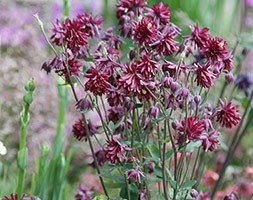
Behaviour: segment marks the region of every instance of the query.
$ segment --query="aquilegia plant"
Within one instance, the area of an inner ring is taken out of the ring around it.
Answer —
[[[210,193],[202,193],[197,187],[203,172],[202,160],[208,152],[215,151],[219,146],[222,127],[229,129],[239,124],[241,119],[238,106],[230,99],[220,98],[216,95],[210,95],[212,88],[220,77],[224,75],[228,84],[234,80],[231,72],[233,69],[232,52],[228,49],[226,41],[219,37],[213,37],[207,28],[202,28],[197,25],[191,26],[191,34],[182,37],[180,28],[170,22],[171,12],[168,6],[161,3],[148,8],[145,0],[121,0],[116,5],[116,15],[119,21],[119,25],[117,29],[110,27],[105,31],[101,27],[104,19],[86,13],[80,14],[72,19],[68,18],[64,21],[56,20],[49,40],[45,33],[41,22],[41,28],[55,55],[43,64],[42,69],[48,73],[53,72],[57,74],[70,85],[76,102],[75,109],[80,112],[80,117],[73,126],[73,135],[77,140],[88,143],[94,160],[92,164],[96,169],[106,197],[111,199],[119,197],[126,199],[210,199]],[[81,187],[75,199],[92,199],[92,193]],[[94,124],[93,119],[89,119],[89,110],[97,112],[101,120],[100,126]],[[118,195],[110,192],[112,188],[118,188]],[[82,97],[76,90],[82,88]]]

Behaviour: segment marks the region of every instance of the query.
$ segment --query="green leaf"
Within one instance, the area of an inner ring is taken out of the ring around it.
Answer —
[[[172,150],[168,150],[170,151],[166,152],[165,156],[166,160],[168,159],[173,155],[174,151]]]
[[[139,108],[143,107],[143,104],[141,103],[136,103],[135,106],[136,109]]]
[[[17,161],[18,167],[22,169],[23,170],[25,170],[27,166],[27,165],[28,149],[26,148],[24,148],[18,151]]]
[[[107,200],[108,198],[108,197],[104,195],[100,195],[95,197],[91,200]]]
[[[101,177],[111,179],[109,180],[113,180],[120,183],[125,183],[125,180],[123,176],[121,176],[110,174],[100,174]]]
[[[155,144],[149,145],[151,144],[147,145],[147,148],[153,160],[153,161],[158,162],[160,161],[160,154],[159,150]]]
[[[202,143],[200,142],[202,141],[194,141],[196,142],[192,142],[188,144],[187,143],[186,149],[185,147],[181,147],[179,150],[180,152],[184,152],[184,149],[186,153],[187,152],[191,152],[200,147]]]
[[[195,185],[197,181],[195,180],[189,180],[185,182],[184,182],[181,187],[183,190],[190,189]]]
[[[162,178],[163,177],[162,168],[161,167],[157,167],[157,165],[154,169],[154,173],[157,177]]]

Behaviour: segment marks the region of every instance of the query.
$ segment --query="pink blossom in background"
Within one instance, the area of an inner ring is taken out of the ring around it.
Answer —
[[[251,7],[253,7],[253,0],[245,0],[245,5]]]

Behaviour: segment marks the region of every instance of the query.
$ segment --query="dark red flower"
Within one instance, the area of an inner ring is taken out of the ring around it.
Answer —
[[[42,68],[44,70],[48,73],[52,72],[50,71],[53,70],[57,73],[58,73],[65,70],[65,67],[63,63],[64,63],[64,57],[61,53],[61,55],[57,56],[53,59],[47,62],[43,63]],[[60,75],[62,75],[61,73]]]
[[[223,70],[228,73],[232,71],[234,67],[233,60],[233,56],[232,52],[229,52],[223,59],[223,66],[224,64]]]
[[[95,152],[95,158],[96,156],[97,163],[99,166],[103,166],[106,161],[105,155],[105,151],[102,149],[99,150]],[[95,164],[94,159],[90,164],[91,166],[95,168],[96,167]]]
[[[199,29],[198,24],[197,24],[192,28],[192,32],[191,35],[183,37],[187,40],[189,40],[193,42],[201,49],[205,47],[206,45],[206,43],[211,37],[208,32],[209,32],[209,29],[207,28]]]
[[[120,27],[119,30],[122,37],[129,38],[132,36],[133,32],[133,22],[134,24],[132,17],[131,17],[128,15],[124,15],[119,19],[119,23]]]
[[[99,74],[99,73],[95,68],[91,68],[90,71],[92,73],[88,73],[84,76],[89,79],[88,80],[85,85],[86,88],[93,93],[97,95],[101,96],[108,91],[108,89],[110,85],[108,82],[108,77],[104,74],[103,73]]]
[[[10,197],[5,196],[2,200],[19,200],[18,195],[18,194],[13,195],[15,194],[11,194]]]
[[[77,21],[82,25],[84,29],[83,31],[88,34],[89,37],[95,37],[93,36],[99,37],[99,30],[101,29],[101,25],[103,21],[104,21],[102,17],[98,16],[94,17],[92,17],[92,15],[85,13],[81,14],[80,13],[77,17]]]
[[[146,17],[147,16],[153,19],[157,24],[157,25],[161,23],[162,24],[167,24],[169,22],[170,18],[171,12],[168,7],[170,6],[168,4],[164,5],[163,4],[161,1],[158,5],[153,4],[152,8],[148,8],[144,9],[147,11]]]
[[[62,46],[64,44],[66,33],[67,32],[66,27],[64,23],[62,23],[57,19],[55,23],[53,24],[54,28],[51,30],[53,33],[53,34],[50,39],[51,39],[53,43],[59,46]]]
[[[87,45],[88,43],[88,36],[89,36],[85,29],[85,24],[80,23],[78,20],[74,20],[66,19],[64,23],[65,23],[66,29],[67,30],[66,33],[65,38],[67,45],[67,46],[73,53],[77,53],[80,49],[82,47]]]
[[[79,187],[79,191],[78,192],[75,196],[75,200],[92,200],[92,196],[93,192],[91,189],[84,188],[81,184]]]
[[[174,35],[170,34],[172,33],[168,31],[168,27],[166,30],[166,27],[162,33],[158,35],[158,37],[154,43],[150,44],[151,47],[155,48],[158,54],[166,56],[168,56],[179,50],[178,44],[179,43],[174,40],[173,41]]]
[[[120,0],[119,3],[116,4],[116,15],[119,20],[123,15],[128,14],[131,12],[135,14],[135,16],[137,16],[142,15],[143,7],[144,9],[147,5],[147,2],[144,0]]]
[[[213,151],[217,149],[219,144],[219,139],[218,141],[219,134],[220,134],[218,130],[217,129],[212,132],[208,134],[206,134],[202,136],[201,137],[202,142],[202,146],[205,152],[209,151]]]
[[[77,102],[75,106],[77,110],[81,111],[82,112],[87,110],[91,110],[93,109],[92,106],[91,102],[86,98],[83,98],[81,99]]]
[[[113,33],[113,28],[111,27],[109,28],[108,28],[105,34],[105,35],[102,39],[105,41],[107,41],[109,46],[114,49],[120,49],[120,46],[125,42],[121,39],[122,38],[118,36]]]
[[[197,69],[195,71],[196,75],[197,75],[195,79],[195,82],[197,82],[197,85],[200,86],[204,87],[205,88],[209,88],[214,85],[214,80],[215,82],[216,77],[210,69],[210,65],[208,64],[204,66],[197,65]]]
[[[80,71],[80,69],[83,65],[83,63],[77,60],[76,57],[74,57],[69,59],[68,60],[68,65],[70,76],[78,77],[77,76],[79,75]],[[68,72],[64,72],[65,74]]]
[[[189,141],[198,140],[204,131],[205,131],[203,122],[198,119],[200,118],[191,116],[187,118],[187,122],[186,124],[184,119],[181,123],[181,127],[178,128],[179,136],[179,143],[182,142],[183,137],[184,137],[183,135],[186,129],[186,134]]]
[[[79,141],[83,139],[84,139],[86,142],[88,138],[87,137],[87,133],[85,127],[83,118],[80,118],[72,127],[72,132],[74,135]],[[90,136],[94,136],[93,135],[98,133],[99,126],[96,126],[92,124],[90,120],[88,120],[87,127],[88,125],[89,134]]]
[[[134,31],[134,41],[137,42],[142,45],[143,44],[145,44],[147,46],[155,40],[157,35],[157,28],[153,20],[145,18],[144,18],[137,24],[135,24]]]
[[[231,128],[232,128],[233,125],[237,125],[240,122],[241,118],[238,108],[239,108],[238,104],[237,106],[232,105],[232,101],[231,101],[227,104],[225,104],[221,99],[219,100],[222,107],[222,108],[215,113],[214,117],[216,117],[216,121],[219,122],[222,127]]]
[[[177,65],[169,61],[165,60],[163,65],[162,67],[162,71],[165,73],[169,73],[170,77],[175,77],[177,68]]]
[[[150,60],[149,56],[145,55],[143,56],[142,56],[141,60],[135,61],[138,72],[142,75],[147,79],[149,79],[155,76],[155,74],[157,70],[157,65],[155,61]]]
[[[119,88],[123,89],[126,95],[127,94],[128,95],[132,93],[133,94],[137,96],[141,101],[143,98],[150,99],[152,96],[147,89],[148,88],[150,89],[148,90],[153,90],[154,86],[152,85],[153,83],[152,81],[146,80],[144,76],[141,74],[140,73],[138,69],[138,62],[136,62],[131,65],[132,66],[127,66],[124,70],[124,76],[121,77],[118,82],[119,82]]]
[[[112,106],[123,105],[123,104],[125,97],[124,93],[120,90],[118,88],[112,87],[108,90],[107,96],[107,100],[110,106]]]
[[[124,115],[124,107],[122,106],[114,106],[109,109],[108,110],[108,119],[114,123],[115,125]]]
[[[228,53],[227,45],[226,40],[225,42],[222,38],[216,37],[214,38],[209,38],[206,43],[206,45],[203,51],[205,57],[213,64],[219,61],[223,61],[224,57],[225,59]]]
[[[108,143],[106,149],[103,151],[105,151],[105,155],[106,159],[112,163],[114,163],[119,162],[117,163],[122,163],[122,161],[127,159],[126,155],[125,157],[125,152],[131,150],[131,148],[130,148],[125,145],[121,144],[118,140],[114,139],[110,139],[112,140],[106,142]]]

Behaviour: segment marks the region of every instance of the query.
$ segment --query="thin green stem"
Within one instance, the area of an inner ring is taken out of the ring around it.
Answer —
[[[131,200],[130,192],[129,187],[128,178],[127,180],[127,176],[128,175],[124,174],[125,178],[125,181],[127,193],[127,200]]]

